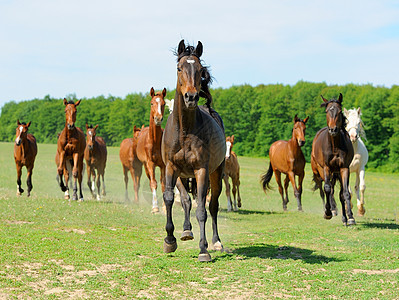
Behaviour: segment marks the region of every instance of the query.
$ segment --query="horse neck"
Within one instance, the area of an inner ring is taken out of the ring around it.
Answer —
[[[29,141],[26,135],[26,138],[22,139],[22,141],[20,145],[17,149],[19,149],[19,151],[21,155],[21,157],[25,157],[28,149],[29,147]]]
[[[162,135],[162,130],[161,126],[157,126],[155,123],[152,112],[150,116],[149,133],[149,137],[150,141],[154,144],[159,144],[161,143]]]
[[[292,138],[287,142],[290,144],[290,148],[293,149],[294,153],[298,152],[298,150],[301,151],[301,149],[298,144],[297,139],[296,140],[295,136],[293,131]]]
[[[180,93],[176,90],[175,100],[176,110],[174,107],[173,114],[172,112],[175,121],[178,125],[179,127],[179,131],[181,136],[184,136],[190,133],[194,130],[196,122],[196,114],[198,109],[192,110],[186,110],[182,94]]]

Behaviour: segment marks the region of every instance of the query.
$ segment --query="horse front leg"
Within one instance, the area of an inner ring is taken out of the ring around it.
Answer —
[[[91,193],[93,199],[95,198],[94,191],[94,181],[93,183],[91,179],[92,173],[91,175],[92,171],[91,165],[87,160],[86,163],[87,179],[87,185]]]
[[[230,212],[231,212],[233,208],[232,209],[232,204],[230,191],[229,176],[226,172],[223,177],[223,180],[225,184],[226,193],[227,201],[227,211]]]
[[[188,179],[184,179],[184,180],[186,184],[183,184],[182,179],[179,177],[176,182],[176,186],[180,194],[180,198],[181,204],[183,208],[185,216],[185,219],[183,225],[183,231],[181,236],[181,240],[185,241],[194,239],[194,237],[192,231],[192,225],[190,221],[190,213],[192,206],[191,198],[190,197],[185,187],[185,186],[189,186],[187,184]]]
[[[79,153],[74,153],[73,156],[73,162],[74,162],[72,171],[73,179],[73,193],[72,200],[78,200],[77,192],[78,188],[77,186],[78,176],[78,167]]]
[[[213,233],[212,242],[215,250],[221,251],[223,250],[223,246],[220,239],[218,232],[217,219],[218,209],[219,205],[218,200],[222,190],[222,179],[224,166],[224,162],[210,175],[211,193],[211,200],[209,204],[209,208],[212,219],[212,225]]]
[[[359,175],[359,183],[360,197],[360,201],[359,198],[359,194],[357,194],[357,201],[358,213],[360,216],[364,216],[366,209],[365,211],[364,204],[364,195],[366,187],[365,182],[365,171],[364,166],[360,168]]]
[[[78,174],[79,192],[79,200],[82,201],[84,200],[82,190],[83,171],[84,165],[83,160],[83,156],[82,155],[79,159],[78,164]]]
[[[278,185],[279,192],[281,196],[282,199],[283,209],[285,212],[287,209],[287,204],[288,200],[287,198],[287,202],[284,197],[284,192],[283,187],[281,181],[281,172],[276,169],[274,172],[275,178]]]
[[[169,253],[174,252],[177,248],[177,244],[176,239],[174,236],[174,226],[172,218],[172,208],[174,200],[174,194],[173,190],[176,184],[177,176],[174,171],[172,165],[167,165],[165,175],[165,190],[163,194],[163,197],[166,208],[166,214],[167,220],[165,228],[167,235],[164,241],[164,252]]]
[[[331,196],[333,188],[332,189],[332,184],[330,178],[331,177],[330,170],[328,167],[324,167],[324,192],[326,196],[325,207],[324,218],[328,220],[332,218],[331,205]]]
[[[68,182],[65,178],[67,186],[65,186],[63,179],[63,174],[66,172],[64,171],[66,162],[65,161],[65,151],[63,151],[59,153],[59,164],[57,170],[59,180],[59,184],[62,191],[63,192],[65,192],[65,200],[66,198],[66,193],[68,189]],[[68,200],[69,198],[69,193],[68,195]]]
[[[234,211],[238,211],[237,204],[237,190],[238,186],[237,183],[237,179],[234,177],[232,177],[232,186],[233,202],[233,207]],[[239,207],[241,207],[241,200],[239,203]]]
[[[342,220],[345,225],[355,225],[356,223],[352,213],[351,205],[351,195],[349,192],[349,178],[350,174],[349,172],[349,168],[343,168],[340,170],[341,190],[340,197],[342,208],[343,213]]]
[[[302,189],[303,191],[302,185],[305,173],[303,172],[298,175],[298,199],[298,211],[303,211],[301,201],[302,193]]]
[[[30,194],[30,193],[33,188],[32,181],[33,168],[31,165],[28,169],[27,167],[27,189],[28,187],[27,195],[29,198]]]
[[[207,214],[205,206],[209,182],[209,172],[207,168],[201,168],[194,171],[195,177],[197,184],[197,189],[198,205],[196,210],[196,214],[197,220],[199,224],[200,230],[200,239],[199,243],[200,253],[198,259],[202,262],[207,262],[211,261],[211,257],[207,250],[208,244],[206,237],[205,226],[207,218]],[[211,206],[210,203],[210,211],[212,210],[214,215],[217,215],[218,205],[217,197],[215,202],[214,200]],[[220,194],[221,187],[218,192]],[[212,190],[212,194],[216,193]],[[211,197],[213,199],[216,197]]]
[[[22,167],[20,164],[16,164],[17,174],[17,195],[20,196],[24,191],[21,186]]]
[[[100,174],[97,169],[97,173],[93,168],[93,176],[94,174],[93,178],[96,178],[96,180],[97,193],[96,197],[97,201],[100,201],[101,199],[101,181]]]
[[[145,171],[150,182],[150,188],[152,192],[152,213],[157,213],[159,212],[159,208],[157,198],[157,192],[156,194],[157,188],[157,182],[155,178],[155,165],[153,162],[149,161],[148,162],[144,164],[145,170]]]

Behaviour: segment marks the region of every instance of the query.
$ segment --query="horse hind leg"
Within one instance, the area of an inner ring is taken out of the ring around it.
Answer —
[[[287,206],[289,202],[288,191],[289,181],[289,177],[287,174],[284,180],[284,185],[285,199],[284,196],[282,196],[283,200],[283,207],[284,211],[287,211]]]
[[[237,204],[237,184],[236,179],[235,181],[233,177],[232,180],[232,190],[234,202],[233,205],[234,211],[238,211]]]
[[[364,204],[364,194],[366,189],[365,180],[365,172],[364,168],[360,170],[359,175],[359,184],[360,196],[360,200],[359,197],[359,192],[358,190],[357,197],[357,201],[358,213],[360,216],[364,216],[366,209],[365,211]]]
[[[33,188],[32,181],[32,177],[33,169],[34,168],[30,167],[27,172],[27,186],[28,190],[27,191],[27,197],[31,196],[30,195],[30,191],[31,192]]]
[[[212,224],[213,234],[212,241],[214,249],[218,251],[223,251],[223,246],[220,239],[218,232],[217,217],[219,205],[218,200],[222,190],[222,179],[224,167],[224,162],[210,175],[211,195],[211,200],[209,204],[209,209],[212,219]]]
[[[22,194],[24,191],[21,186],[22,182],[21,181],[22,171],[22,167],[19,165],[17,165],[17,194],[18,196],[22,195]]]
[[[280,194],[282,199],[283,209],[285,212],[287,209],[287,205],[286,201],[284,197],[284,192],[283,187],[281,181],[281,172],[280,172],[276,170],[274,172],[276,181],[278,185],[279,192]]]
[[[225,184],[226,193],[227,201],[227,211],[230,212],[231,212],[233,208],[232,207],[231,195],[230,190],[229,175],[224,173],[223,180]]]
[[[101,199],[101,177],[99,172],[98,171],[97,169],[96,187],[97,185],[97,201],[100,201]]]

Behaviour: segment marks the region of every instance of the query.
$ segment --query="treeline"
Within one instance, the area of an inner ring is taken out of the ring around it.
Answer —
[[[294,86],[280,84],[252,86],[246,85],[224,89],[220,88],[212,90],[213,106],[223,118],[227,135],[235,134],[234,150],[238,155],[255,156],[267,156],[270,145],[277,140],[290,138],[292,133],[293,119],[296,113],[301,118],[310,117],[307,124],[306,141],[303,151],[309,162],[312,140],[318,129],[326,126],[325,111],[319,106],[322,102],[321,95],[328,99],[338,97],[339,93],[343,94],[343,106],[348,109],[361,106],[367,139],[365,143],[370,155],[368,167],[388,171],[399,172],[399,85],[389,88],[350,84],[342,86],[319,83],[299,82]],[[118,146],[124,138],[131,137],[133,125],[149,125],[150,96],[146,94],[129,94],[124,98],[100,96],[83,100],[78,108],[77,126],[83,128],[86,122],[93,125],[99,124],[98,132],[106,141],[108,145]],[[39,143],[57,143],[57,134],[65,127],[64,106],[60,98],[56,99],[47,96],[43,99],[36,99],[29,101],[6,103],[2,108],[0,118],[0,141],[12,141],[15,137],[16,119],[26,122],[32,121],[30,132],[35,135]],[[175,91],[168,91],[167,98],[172,99]],[[76,100],[74,95],[69,95],[67,100]],[[164,124],[169,112],[166,108]]]

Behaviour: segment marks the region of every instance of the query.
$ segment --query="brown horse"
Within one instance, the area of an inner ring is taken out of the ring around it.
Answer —
[[[27,124],[23,122],[22,124],[18,119],[17,121],[16,136],[14,147],[14,157],[16,165],[17,173],[17,195],[21,195],[24,191],[21,187],[21,183],[22,167],[25,166],[27,170],[27,188],[28,186],[27,196],[29,197],[31,191],[33,187],[32,182],[32,174],[34,166],[35,159],[37,154],[37,145],[35,137],[32,134],[28,133],[28,129],[31,124],[31,121]]]
[[[133,131],[133,138],[128,138],[123,140],[120,146],[120,150],[119,154],[123,169],[125,186],[125,201],[129,203],[128,192],[128,171],[130,171],[134,185],[139,187],[139,177],[140,179],[142,169],[140,168],[138,172],[134,173],[134,164],[142,163],[134,159],[136,155],[137,139],[141,131],[144,127],[144,124],[141,129],[134,126]],[[138,194],[135,194],[135,201],[138,202]]]
[[[278,185],[280,194],[282,198],[283,210],[287,211],[287,205],[289,201],[288,196],[288,188],[290,180],[293,187],[294,193],[297,200],[298,211],[302,211],[301,197],[302,193],[302,184],[305,174],[304,170],[306,161],[301,148],[305,143],[305,137],[306,123],[309,117],[302,120],[295,115],[294,120],[294,125],[292,133],[292,137],[289,141],[281,140],[277,141],[272,144],[269,151],[269,156],[270,162],[268,171],[262,175],[261,182],[265,192],[270,188],[269,184],[274,172],[276,181]],[[284,190],[283,189],[281,181],[281,173],[286,175],[284,182]],[[298,186],[296,185],[295,176],[298,176]],[[285,189],[285,199],[284,196],[284,191]]]
[[[238,207],[241,207],[241,200],[239,188],[240,182],[240,168],[237,157],[236,153],[232,149],[234,142],[234,135],[226,137],[226,148],[225,163],[224,182],[226,187],[227,205],[227,210],[231,212],[233,208],[231,199],[230,190],[229,177],[233,178],[232,179],[232,191],[234,199],[234,211],[238,211],[236,199],[236,193],[237,195]]]
[[[165,104],[164,98],[166,95],[166,89],[164,88],[162,92],[155,93],[154,88],[151,88],[150,92],[151,98],[151,105],[149,126],[142,129],[140,134],[137,139],[137,145],[133,164],[134,178],[135,176],[134,185],[136,198],[136,202],[140,183],[140,178],[142,171],[142,166],[143,164],[147,176],[150,182],[150,187],[153,195],[152,202],[152,212],[154,213],[159,212],[158,203],[156,194],[157,184],[155,177],[155,167],[159,167],[161,171],[160,179],[162,187],[162,191],[164,191],[164,187],[165,165],[162,159],[161,152],[161,144],[163,132],[161,126],[163,119]]]
[[[105,196],[106,195],[104,179],[104,176],[107,158],[107,149],[106,144],[102,137],[96,136],[96,129],[98,128],[98,124],[94,127],[90,126],[86,122],[86,147],[84,152],[84,156],[86,163],[88,180],[87,183],[92,194],[93,200],[95,197],[95,181],[97,188],[97,200],[101,200],[100,195],[100,176],[102,180],[102,195]],[[95,169],[97,169],[97,181],[96,178],[96,173]],[[91,182],[91,176],[94,179]]]
[[[224,169],[224,163],[226,147],[223,123],[220,117],[210,106],[212,100],[208,86],[211,81],[211,77],[206,67],[202,66],[200,59],[203,51],[202,43],[198,42],[197,47],[185,46],[184,39],[178,44],[177,57],[177,84],[173,111],[167,121],[162,141],[162,157],[166,167],[164,200],[166,207],[167,221],[166,226],[167,236],[164,241],[164,251],[167,253],[176,251],[177,246],[172,218],[172,208],[174,200],[174,188],[179,176],[187,187],[188,178],[196,178],[198,203],[196,214],[200,226],[199,261],[210,261],[211,257],[207,250],[208,244],[205,233],[205,224],[207,217],[205,205],[209,182],[211,186],[211,199],[209,208],[212,219],[213,236],[212,241],[216,250],[223,250],[220,240],[217,225],[218,199],[222,189],[222,180]],[[191,201],[186,192],[182,192],[182,185],[177,186],[180,190],[182,203],[185,213],[185,220],[183,226],[182,240],[193,239],[190,217]],[[206,107],[198,106],[199,96],[207,99]]]
[[[58,169],[59,183],[62,191],[65,192],[65,198],[69,200],[69,187],[64,185],[63,178],[63,174],[67,184],[70,175],[68,169],[68,163],[72,168],[72,173],[74,180],[72,200],[78,200],[77,191],[77,180],[79,183],[79,200],[83,201],[82,186],[82,176],[84,153],[86,145],[85,136],[82,130],[75,126],[77,109],[75,108],[82,102],[79,100],[75,103],[72,101],[68,101],[64,99],[66,121],[65,126],[58,138],[56,161],[58,160]]]
[[[352,161],[354,154],[353,147],[349,135],[345,129],[346,123],[346,119],[342,112],[342,103],[343,97],[340,92],[338,100],[334,99],[328,100],[322,96],[324,103],[320,105],[325,108],[326,114],[327,126],[317,132],[312,144],[311,163],[315,185],[314,190],[319,189],[321,197],[324,205],[324,194],[326,195],[324,219],[332,219],[331,205],[335,181],[338,179],[341,185],[340,196],[340,200],[342,208],[342,220],[345,225],[355,225],[355,220],[352,213],[350,199],[351,201],[351,195],[349,191],[349,175],[350,177],[349,167]],[[324,193],[322,187],[322,181],[324,181]]]

